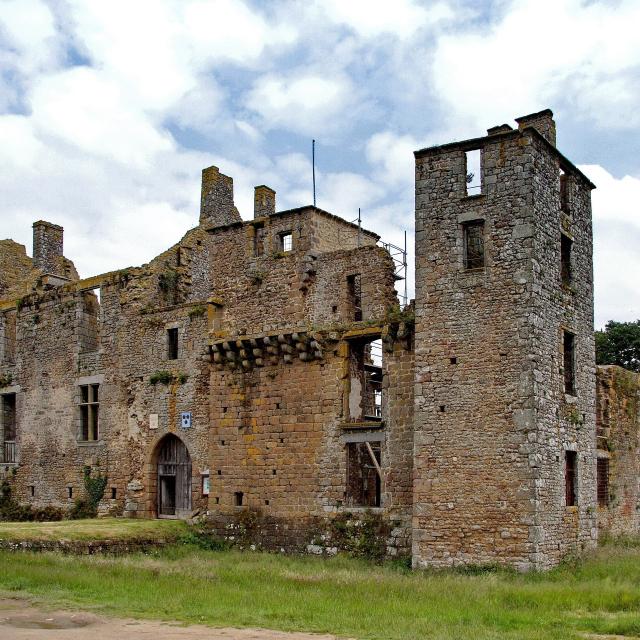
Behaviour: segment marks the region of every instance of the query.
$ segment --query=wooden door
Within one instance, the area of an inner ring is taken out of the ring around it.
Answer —
[[[188,517],[191,512],[191,482],[192,478],[190,457],[187,449],[183,442],[175,436],[169,435],[162,441],[158,457],[158,517]]]

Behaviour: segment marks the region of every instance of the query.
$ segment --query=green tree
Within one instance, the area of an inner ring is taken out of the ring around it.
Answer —
[[[640,320],[633,322],[623,322],[609,321],[606,325],[604,331],[595,331],[596,355],[596,364],[614,364],[636,372],[640,372]]]

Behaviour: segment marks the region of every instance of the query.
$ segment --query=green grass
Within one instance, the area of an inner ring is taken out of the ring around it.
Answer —
[[[173,540],[186,530],[186,526],[184,522],[177,520],[144,520],[105,518],[100,519],[72,520],[53,522],[0,522],[0,540],[19,541],[54,541],[59,540],[82,541],[122,540],[157,540],[166,539]]]
[[[201,551],[186,545],[171,546],[147,555],[74,557],[50,553],[22,553],[0,552],[0,592],[34,597],[48,604],[76,606],[115,615],[171,620],[212,625],[326,632],[357,638],[416,639],[556,639],[585,638],[584,633],[640,635],[640,545],[607,546],[579,564],[566,565],[547,573],[521,575],[505,571],[468,574],[457,572],[413,572],[393,566],[377,566],[345,557],[329,559],[279,556],[275,554]]]

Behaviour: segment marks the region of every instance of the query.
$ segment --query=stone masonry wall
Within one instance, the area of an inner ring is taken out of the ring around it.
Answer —
[[[560,212],[558,155],[531,128],[416,152],[416,410],[413,556],[416,565],[503,562],[523,569],[554,565],[566,551],[594,543],[593,498],[594,451],[589,439],[593,434],[593,364],[592,311],[591,236],[588,187],[582,183],[576,191],[572,227],[575,236],[574,271],[576,290],[571,300],[564,299],[560,281],[560,234],[564,220]],[[564,399],[558,355],[562,353],[562,325],[570,320],[577,337],[576,371],[578,396]],[[479,269],[465,269],[464,225],[483,220],[485,266]],[[578,507],[564,507],[564,448],[578,450]],[[482,192],[478,195],[466,196],[465,151],[481,149]],[[581,424],[573,424],[574,408]]]
[[[600,531],[613,535],[637,535],[640,529],[640,374],[611,365],[597,367],[597,410],[596,414],[598,457],[608,461],[608,489],[605,493],[607,504],[598,505],[598,523]]]

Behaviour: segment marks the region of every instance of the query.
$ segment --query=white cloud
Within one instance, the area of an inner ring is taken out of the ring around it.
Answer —
[[[2,143],[0,147],[0,167],[12,164],[21,168],[28,168],[32,166],[38,154],[42,152],[42,145],[35,136],[29,118],[17,115],[0,116],[0,139]]]
[[[332,21],[348,26],[361,36],[369,38],[388,33],[405,38],[412,35],[423,26],[433,24],[441,20],[451,18],[453,13],[449,6],[443,3],[432,4],[428,9],[410,0],[396,0],[392,3],[385,0],[350,0],[346,2],[342,0],[324,0],[318,4],[327,14]]]
[[[463,120],[478,128],[500,123],[513,116],[533,112],[569,97],[575,114],[598,120],[602,125],[635,128],[640,122],[640,116],[632,87],[625,91],[625,85],[631,81],[640,60],[640,40],[635,26],[640,22],[640,5],[633,0],[618,3],[615,9],[599,3],[584,3],[579,0],[517,0],[507,5],[504,17],[493,27],[481,30],[475,26],[461,33],[445,33],[438,40],[431,69],[436,93],[450,111],[449,120]],[[608,120],[613,112],[615,123]]]
[[[594,262],[596,310],[595,324],[599,329],[609,320],[627,321],[640,319],[640,254],[638,250],[640,243],[640,215],[636,204],[640,201],[640,178],[628,176],[618,179],[614,177],[602,167],[597,165],[587,165],[579,167],[597,186],[592,195],[594,226]]]
[[[320,75],[306,75],[289,78],[285,78],[274,75],[266,75],[257,81],[247,97],[247,106],[262,116],[266,126],[273,128],[284,128],[301,133],[311,135],[321,130],[334,129],[340,122],[340,118],[351,99],[353,90],[348,79],[343,77],[324,77]]]
[[[36,83],[31,99],[34,124],[44,135],[56,137],[89,153],[111,157],[117,161],[128,164],[145,165],[159,152],[172,149],[172,142],[170,136],[157,130],[140,112],[128,104],[128,96],[123,93],[121,86],[104,78],[98,71],[85,67],[77,67],[46,77]]]
[[[398,185],[410,190],[414,186],[415,164],[413,152],[422,146],[413,136],[403,135],[397,135],[389,131],[375,133],[369,140],[366,149],[367,158],[373,167],[375,176],[380,180],[391,185]]]

